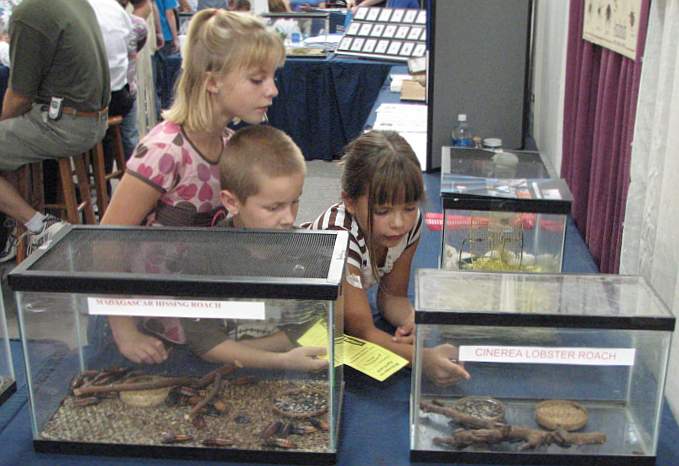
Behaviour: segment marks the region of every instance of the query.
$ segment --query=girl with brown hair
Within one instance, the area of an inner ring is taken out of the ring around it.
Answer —
[[[341,183],[343,201],[332,206],[312,223],[314,229],[349,231],[349,240],[344,291],[344,323],[346,333],[380,345],[413,362],[414,311],[407,294],[412,262],[419,240],[423,222],[419,206],[425,195],[420,165],[411,147],[401,136],[394,132],[371,131],[362,135],[348,145],[342,161],[344,165]],[[424,349],[423,360],[425,374],[437,384],[447,385],[471,377],[457,361],[457,350],[453,345],[446,344]],[[377,328],[373,320],[367,290],[377,284],[377,306],[384,319],[396,328],[394,335]]]

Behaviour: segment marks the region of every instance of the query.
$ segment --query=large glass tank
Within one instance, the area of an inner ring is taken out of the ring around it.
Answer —
[[[2,293],[0,290],[0,405],[6,401],[8,397],[16,391],[16,380],[12,360],[10,343],[8,334],[8,330]]]
[[[282,39],[286,47],[286,55],[293,57],[325,57],[328,50],[334,50],[335,45],[330,39],[330,17],[329,12],[315,11],[310,12],[265,13],[261,15],[266,22]]]
[[[227,459],[231,460],[323,463],[335,462],[343,387],[343,372],[333,343],[343,332],[341,284],[348,238],[346,232],[90,227],[68,227],[59,234],[48,248],[30,257],[11,273],[8,280],[16,296],[27,372],[35,450],[56,452]]]
[[[643,278],[631,276],[453,272],[421,269],[416,276],[416,355],[411,398],[411,459],[441,462],[513,463],[649,465],[655,462],[668,357],[675,318]],[[442,345],[453,345],[458,364],[462,364],[472,377],[447,386],[437,386],[422,373],[423,357]]]
[[[531,272],[554,273],[562,270],[566,222],[572,204],[572,196],[565,182],[557,178],[547,161],[538,152],[522,151],[498,151],[451,147],[442,147],[441,192],[444,214],[440,267],[447,270],[502,272]]]

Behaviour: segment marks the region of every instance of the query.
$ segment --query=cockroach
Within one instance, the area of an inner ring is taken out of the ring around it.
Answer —
[[[273,436],[278,434],[283,424],[280,420],[271,423],[261,432],[260,437],[264,440],[266,440]]]
[[[172,432],[163,432],[161,439],[162,444],[171,444],[188,442],[193,440],[193,436],[186,434],[176,434]]]
[[[267,446],[276,447],[286,449],[291,449],[296,448],[296,444],[288,439],[281,438],[275,437],[271,437],[264,442],[264,445]]]
[[[216,437],[214,438],[209,438],[205,439],[201,442],[204,446],[213,447],[225,447],[233,445],[233,441],[229,439],[225,438]]]

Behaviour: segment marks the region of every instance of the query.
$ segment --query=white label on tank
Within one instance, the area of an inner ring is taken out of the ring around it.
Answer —
[[[565,347],[499,346],[471,345],[471,346],[459,346],[459,360],[466,362],[520,363],[543,364],[588,365],[615,366],[633,366],[635,357],[635,348],[607,348]]]
[[[205,318],[265,320],[265,303],[260,301],[223,301],[187,300],[144,298],[125,298],[87,297],[89,314],[96,315],[110,315],[156,317]]]
[[[550,200],[560,200],[561,198],[561,194],[559,190],[554,188],[550,188],[542,190],[542,194],[543,198]]]

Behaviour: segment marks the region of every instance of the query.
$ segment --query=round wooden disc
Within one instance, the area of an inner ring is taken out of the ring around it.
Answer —
[[[137,390],[121,391],[119,394],[120,399],[127,405],[137,407],[152,407],[157,406],[163,403],[167,397],[172,387],[161,387],[163,388],[158,388],[142,390]],[[143,382],[149,382],[157,379],[153,376],[141,376],[130,380],[130,382],[138,383]]]
[[[555,430],[562,429],[568,431],[573,431],[578,430],[585,426],[588,420],[588,416],[587,409],[577,402],[565,400],[547,400],[537,404],[535,410],[535,418],[537,423],[544,428],[550,430]]]

